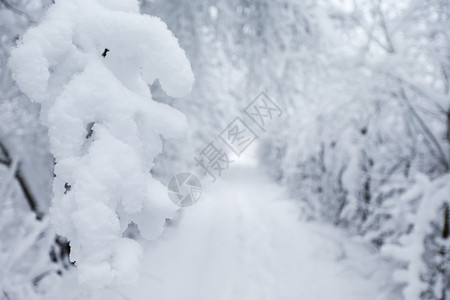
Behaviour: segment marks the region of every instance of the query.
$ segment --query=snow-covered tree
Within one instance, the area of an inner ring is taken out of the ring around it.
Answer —
[[[284,112],[282,121],[271,126],[259,139],[259,160],[273,177],[288,188],[307,218],[325,221],[347,229],[394,258],[398,282],[403,285],[406,299],[448,299],[449,208],[448,179],[450,160],[450,61],[449,48],[450,6],[448,1],[340,0],[323,1],[265,0],[94,0],[57,1],[41,21],[39,12],[46,9],[44,1],[0,1],[0,43],[0,66],[5,66],[13,40],[31,24],[38,24],[19,39],[10,61],[14,76],[24,96],[15,87],[9,70],[0,67],[0,147],[0,180],[0,196],[10,202],[20,198],[42,219],[42,223],[21,215],[25,228],[37,226],[48,233],[46,214],[53,160],[47,153],[46,130],[36,124],[36,111],[40,106],[42,123],[48,128],[52,152],[55,158],[54,200],[52,207],[52,220],[58,232],[71,240],[72,258],[79,267],[80,280],[95,287],[132,281],[138,267],[139,245],[134,241],[123,237],[129,223],[136,223],[143,237],[154,238],[161,231],[163,221],[175,210],[165,198],[163,187],[148,174],[165,180],[194,163],[192,156],[203,148],[261,91],[265,91],[281,105]],[[193,80],[187,56],[197,77],[191,94],[186,96]],[[191,129],[183,139],[169,139],[180,135],[187,122]],[[17,220],[4,218],[5,228],[12,228]],[[141,11],[160,17],[167,27],[158,19],[140,15],[138,5]],[[17,193],[27,187],[33,198]],[[180,48],[170,31],[174,32],[186,54]],[[183,112],[185,118],[167,105]],[[6,281],[10,291],[15,283]],[[29,162],[36,154],[39,162]],[[37,135],[44,138],[32,144]]]
[[[164,220],[176,210],[166,196],[164,186],[150,175],[154,157],[161,151],[161,135],[167,138],[180,136],[186,125],[185,116],[167,105],[152,101],[149,85],[157,80],[168,95],[179,97],[189,93],[194,79],[190,65],[176,39],[160,19],[140,14],[137,0],[103,1],[76,0],[72,1],[59,1],[49,9],[39,25],[28,30],[20,40],[9,61],[15,80],[23,93],[41,106],[41,122],[48,127],[52,154],[55,158],[55,172],[51,218],[57,232],[70,240],[71,260],[76,262],[80,282],[95,288],[132,282],[138,277],[142,248],[136,241],[122,236],[131,222],[137,225],[143,238],[153,239],[162,231]]]
[[[164,103],[168,103],[185,114],[190,128],[184,139],[169,140],[164,143],[164,153],[158,157],[156,165],[152,172],[160,178],[167,182],[173,175],[173,170],[195,170],[195,162],[193,158],[198,153],[221,132],[238,113],[240,108],[244,107],[255,95],[242,95],[245,84],[244,75],[245,65],[234,62],[231,54],[234,44],[228,45],[224,34],[230,36],[230,30],[234,29],[234,2],[205,0],[191,1],[163,0],[155,1],[142,1],[141,9],[145,12],[162,18],[170,30],[175,33],[191,64],[195,75],[195,82],[191,93],[186,97],[186,101],[175,101],[160,91],[159,86],[153,86],[155,99]]]
[[[424,174],[416,175],[415,183],[411,189],[399,198],[399,204],[392,206],[391,213],[394,217],[386,222],[388,224],[397,225],[396,231],[405,231],[397,243],[384,246],[382,250],[386,254],[393,257],[402,263],[403,267],[395,273],[396,279],[406,286],[403,293],[406,299],[416,300],[425,299],[447,299],[450,294],[450,269],[449,265],[450,255],[450,214],[449,203],[450,187],[448,183],[450,179],[448,174],[431,181]],[[403,224],[409,227],[405,228]]]

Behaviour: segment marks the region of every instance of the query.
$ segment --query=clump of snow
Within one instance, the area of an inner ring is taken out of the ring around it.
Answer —
[[[51,7],[39,25],[27,31],[11,54],[9,63],[18,86],[31,100],[41,104],[41,121],[48,126],[52,152],[55,157],[54,197],[51,211],[52,221],[58,233],[69,238],[71,247],[71,257],[79,268],[79,278],[81,282],[95,288],[131,283],[137,278],[142,250],[137,242],[121,237],[129,222],[134,222],[146,238],[155,238],[162,230],[163,222],[177,209],[165,198],[164,187],[149,174],[154,158],[161,150],[161,135],[167,138],[180,137],[186,126],[185,117],[170,106],[152,101],[148,85],[158,79],[168,96],[179,97],[189,93],[194,80],[190,65],[177,40],[160,19],[139,14],[138,0],[74,0],[59,1]]]
[[[406,204],[413,201],[419,201],[417,211],[409,213],[405,217],[410,223],[414,224],[412,232],[402,238],[399,245],[387,245],[382,248],[383,253],[407,264],[406,269],[396,271],[394,275],[396,280],[406,286],[403,292],[405,299],[418,300],[423,298],[421,296],[428,288],[426,280],[427,267],[424,260],[425,256],[430,256],[430,253],[426,253],[426,249],[425,244],[430,243],[427,239],[427,235],[433,235],[433,230],[437,230],[435,225],[445,221],[441,219],[444,214],[440,211],[448,200],[450,193],[450,188],[448,184],[450,180],[450,175],[445,175],[431,181],[426,175],[419,173],[416,177],[415,185],[406,193],[401,197],[400,201]],[[436,276],[434,283],[436,292],[435,298],[440,297],[442,287],[445,287],[448,278],[444,278],[445,274],[443,271],[441,276]],[[450,249],[450,243],[442,238],[442,245],[443,249]]]

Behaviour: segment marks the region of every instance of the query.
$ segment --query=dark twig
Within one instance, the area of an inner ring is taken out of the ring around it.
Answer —
[[[37,202],[33,195],[29,186],[23,174],[19,163],[16,171],[14,175],[19,185],[28,204],[31,210],[36,213],[36,219],[41,220],[43,216],[42,212],[39,211]],[[4,157],[3,159],[0,159],[0,163],[10,167],[12,163],[12,160],[10,156],[9,152],[4,144],[0,142],[0,150]]]
[[[400,95],[403,100],[407,106],[411,113],[418,122],[422,129],[425,135],[434,146],[436,150],[437,150],[439,154],[439,158],[441,162],[444,166],[445,167],[445,171],[449,171],[450,169],[450,163],[448,162],[443,150],[441,146],[436,138],[428,127],[423,120],[419,115],[410,102],[407,97],[404,89],[401,86],[400,91]]]

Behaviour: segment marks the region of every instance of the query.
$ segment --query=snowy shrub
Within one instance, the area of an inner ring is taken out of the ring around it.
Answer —
[[[37,295],[49,291],[54,284],[58,282],[59,278],[58,273],[58,265],[52,263],[48,254],[49,250],[49,245],[53,243],[54,233],[50,227],[47,218],[42,221],[36,220],[35,215],[31,212],[13,207],[13,203],[20,203],[17,191],[20,190],[15,186],[10,199],[6,199],[10,207],[2,204],[0,212],[0,234],[2,242],[0,245],[0,263],[2,267],[0,270],[0,299],[39,299]]]
[[[80,282],[93,287],[130,283],[137,279],[142,249],[136,241],[124,238],[122,234],[131,222],[137,225],[143,238],[154,239],[162,230],[164,220],[174,212],[175,208],[166,198],[164,186],[154,179],[149,172],[152,167],[154,158],[161,150],[161,135],[167,138],[180,136],[187,125],[184,116],[170,106],[152,101],[148,85],[157,80],[168,95],[178,97],[189,93],[194,79],[190,65],[176,39],[159,18],[140,15],[137,0],[75,0],[71,1],[59,1],[51,7],[39,25],[28,30],[13,51],[9,63],[18,86],[31,100],[41,105],[41,122],[49,128],[50,145],[56,162],[51,218],[57,232],[70,240],[71,259],[77,263]]]
[[[449,214],[450,196],[450,188],[448,184],[450,176],[446,175],[432,181],[423,175],[418,175],[414,186],[400,198],[400,204],[392,213],[396,217],[391,221],[396,221],[398,217],[402,217],[405,223],[411,225],[408,233],[402,236],[397,245],[387,245],[381,249],[387,254],[406,264],[406,269],[395,272],[398,281],[406,284],[404,291],[405,299],[411,300],[430,299],[447,299],[450,294],[450,218]],[[411,211],[410,207],[417,207]]]

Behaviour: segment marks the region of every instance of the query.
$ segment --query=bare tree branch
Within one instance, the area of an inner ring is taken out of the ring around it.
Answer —
[[[387,51],[390,53],[395,53],[395,49],[389,32],[387,28],[387,25],[385,19],[384,14],[381,8],[381,0],[378,7],[378,10],[380,18],[380,24],[384,34],[385,34],[385,38],[388,45],[388,47]]]
[[[400,90],[400,95],[401,97],[404,101],[409,109],[411,113],[418,122],[420,125],[423,131],[426,136],[434,146],[438,152],[439,154],[439,158],[441,162],[444,166],[446,171],[450,171],[450,163],[449,163],[445,154],[440,144],[434,135],[414,108],[407,97],[403,87],[401,87]]]
[[[19,163],[17,170],[14,175],[18,183],[27,202],[31,210],[36,213],[36,218],[40,220],[43,216],[43,213],[39,211],[38,207],[38,203],[33,194],[24,176],[21,168]],[[5,159],[0,159],[0,163],[9,167],[11,166],[12,162],[11,156],[10,156],[9,152],[4,144],[0,142],[0,149]]]

